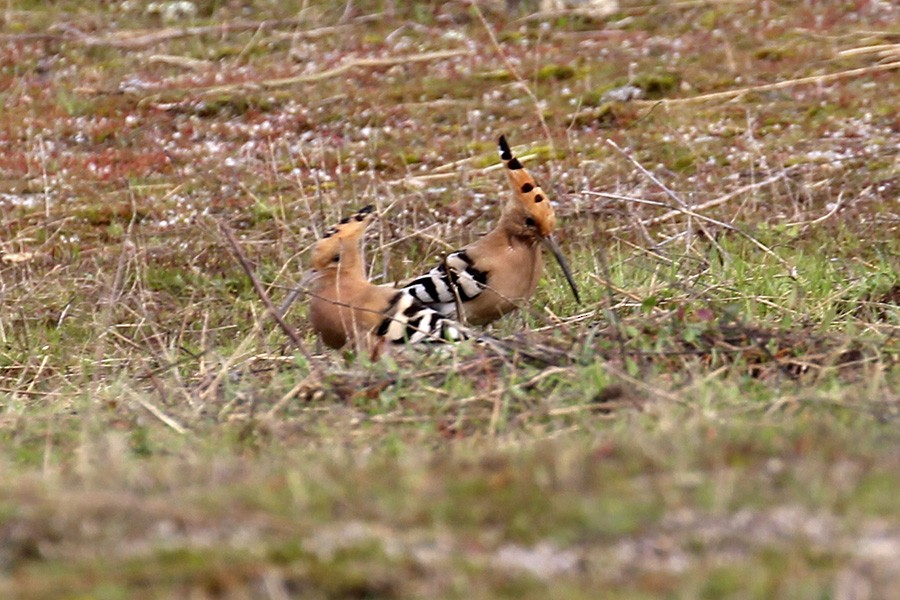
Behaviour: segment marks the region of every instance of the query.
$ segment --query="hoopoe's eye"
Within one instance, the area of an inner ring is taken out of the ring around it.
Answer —
[[[526,217],[524,222],[526,227],[534,227],[536,226],[536,222],[533,218],[529,217]]]
[[[337,263],[340,262],[340,256],[341,255],[337,254],[335,255],[334,255],[332,259],[331,259],[333,263]]]

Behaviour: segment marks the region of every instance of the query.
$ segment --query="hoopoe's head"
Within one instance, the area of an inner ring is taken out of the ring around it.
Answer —
[[[555,228],[556,222],[555,212],[547,195],[513,154],[504,136],[499,137],[499,148],[500,158],[504,162],[506,174],[514,192],[514,201],[510,201],[503,209],[505,225],[511,232],[520,237],[531,238],[545,238],[551,235]]]
[[[521,238],[539,240],[551,251],[561,268],[571,288],[576,301],[580,303],[580,297],[572,276],[570,268],[553,235],[556,224],[555,212],[548,197],[512,152],[504,136],[499,137],[500,158],[504,162],[506,173],[515,195],[504,207],[501,217],[501,226],[511,234]]]
[[[361,262],[360,247],[360,241],[367,227],[374,217],[374,206],[368,205],[352,215],[344,218],[340,222],[340,223],[328,229],[323,236],[314,246],[311,263],[313,270],[321,272],[342,267],[349,268]]]

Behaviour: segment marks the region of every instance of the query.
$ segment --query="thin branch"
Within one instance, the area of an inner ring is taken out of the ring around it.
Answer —
[[[617,340],[623,366],[627,365],[626,358],[627,353],[626,348],[626,342],[627,336],[626,331],[614,308],[615,295],[612,286],[612,279],[604,247],[600,244],[597,249],[597,253],[603,274],[606,295],[605,299],[607,306],[607,316],[611,324],[617,330]]]
[[[688,205],[680,197],[653,174],[630,155],[623,150],[610,138],[605,141],[624,156],[649,179],[660,188],[677,204],[680,209],[688,210]],[[702,233],[711,241],[718,246],[714,238],[705,227],[702,221],[697,225]],[[687,227],[688,236],[686,239],[686,248],[690,248],[692,239],[691,233],[693,228],[690,219]]]
[[[847,57],[875,53],[881,54],[884,57],[892,56],[900,54],[900,44],[877,44],[875,45],[871,45],[847,49],[838,52],[837,55],[843,57]]]
[[[147,57],[147,62],[153,64],[153,63],[162,64],[195,71],[199,71],[207,69],[211,67],[213,63],[209,61],[182,56],[162,54],[155,54]]]
[[[266,419],[271,419],[289,402],[301,394],[307,397],[311,396],[316,390],[320,389],[319,378],[312,378],[308,376],[300,381],[274,404],[266,414]]]
[[[129,390],[131,397],[140,405],[163,423],[178,433],[183,435],[187,432],[186,428],[171,417],[166,414],[159,408],[136,392]]]
[[[839,211],[843,204],[844,191],[842,191],[838,194],[838,198],[829,211],[825,214],[817,218],[812,220],[793,222],[785,224],[785,226],[805,226],[805,227],[823,222],[828,219]],[[859,194],[860,196],[870,190],[872,186],[869,186]]]
[[[236,258],[251,281],[256,292],[271,316],[291,341],[294,346],[298,348],[313,368],[314,363],[313,357],[294,328],[289,325],[282,317],[279,311],[274,305],[263,287],[229,227],[223,222],[219,222],[220,229],[227,240]]]
[[[341,76],[356,68],[371,68],[388,67],[400,64],[404,65],[415,63],[434,61],[473,54],[469,49],[454,49],[407,55],[393,56],[381,58],[358,58],[349,60],[336,67],[315,73],[283,78],[277,78],[258,81],[250,81],[224,85],[206,86],[166,89],[155,89],[153,96],[183,93],[194,93],[202,95],[213,95],[243,91],[253,91],[270,90],[288,87],[303,83],[314,83]]]
[[[764,180],[747,185],[707,202],[688,207],[693,211],[702,211],[725,203],[747,192],[776,182],[787,175],[787,169]],[[661,202],[608,193],[586,190],[582,193],[597,196],[669,208],[669,204]],[[683,209],[674,209],[659,216],[639,221],[643,226],[652,225],[664,222],[683,214]],[[624,225],[608,229],[606,233],[613,233],[627,229],[631,225]]]
[[[56,28],[62,30],[62,34],[53,37],[74,39],[87,46],[104,46],[128,50],[145,48],[176,39],[206,35],[248,31],[248,30],[261,31],[278,27],[293,27],[303,25],[304,21],[300,19],[283,19],[279,20],[226,22],[214,25],[179,28],[175,27],[158,30],[148,33],[142,30],[134,31],[125,30],[104,36],[95,36],[84,33],[72,26],[60,26]],[[315,38],[334,33],[347,26],[332,26],[297,32],[290,32],[289,36]]]
[[[828,74],[805,77],[756,86],[752,86],[686,98],[678,98],[648,101],[634,101],[641,105],[661,103],[665,105],[699,103],[714,100],[722,100],[740,96],[749,93],[770,91],[808,84],[821,84],[848,78],[884,71],[900,69],[900,61],[869,66]]]
[[[551,133],[541,110],[539,100],[528,84],[515,68],[502,49],[492,29],[483,14],[476,0],[469,0],[471,6],[487,33],[492,44],[495,50],[502,60],[507,69],[517,81],[532,101],[534,105],[536,114],[553,155],[555,155],[555,147]]]
[[[460,176],[459,172],[443,172],[481,157],[471,157],[439,166],[429,170],[433,173],[427,175],[407,176],[389,181],[386,184],[390,186],[397,185],[407,185],[416,188],[420,188],[426,186],[428,182],[437,181],[451,180]],[[500,161],[498,163],[476,170],[475,173],[484,175],[505,167]],[[536,158],[539,154],[533,153],[517,157],[520,163],[526,163]]]
[[[762,251],[771,256],[783,266],[788,271],[788,275],[793,279],[797,279],[797,273],[796,268],[791,265],[767,246],[748,233],[733,225],[698,213],[691,209],[684,206],[684,203],[679,201],[682,206],[670,206],[673,210],[690,217],[716,225],[738,234],[746,239]],[[606,141],[617,150],[644,173],[649,175],[649,172],[632,157],[623,150],[611,140]],[[662,185],[656,178],[650,175],[651,180],[660,185]],[[672,195],[670,190],[664,186],[662,186],[670,196]]]

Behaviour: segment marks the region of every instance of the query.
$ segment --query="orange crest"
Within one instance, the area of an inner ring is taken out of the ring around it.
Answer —
[[[312,267],[317,270],[321,270],[331,266],[335,266],[340,262],[342,252],[350,246],[358,243],[367,227],[374,217],[374,205],[368,205],[349,217],[343,218],[338,225],[329,228],[315,246],[312,255]]]
[[[538,230],[543,237],[549,235],[553,232],[556,223],[555,212],[548,197],[530,174],[513,154],[504,136],[502,134],[499,139],[500,158],[504,162],[508,178],[518,199],[526,213],[533,219]]]

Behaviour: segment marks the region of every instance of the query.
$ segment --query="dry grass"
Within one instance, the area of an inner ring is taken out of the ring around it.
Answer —
[[[628,598],[882,598],[900,583],[900,514],[897,510],[900,294],[896,8],[881,2],[799,4],[624,1],[619,12],[603,20],[572,12],[536,14],[528,1],[509,14],[500,4],[362,2],[196,3],[197,14],[176,24],[116,3],[68,0],[0,8],[0,439],[0,595],[26,598],[261,597],[596,597],[597,590]],[[376,361],[316,348],[300,297],[277,326],[260,296],[280,305],[297,288],[308,249],[325,227],[364,204],[375,203],[380,217],[367,243],[372,280],[387,282],[412,276],[489,228],[507,191],[496,169],[495,137],[504,132],[557,203],[562,241],[584,295],[577,306],[551,264],[533,304],[497,323],[491,333],[530,350],[527,356],[504,358],[469,343],[441,352],[399,352]],[[222,227],[232,230],[260,289],[237,261]],[[643,90],[640,100],[611,100],[627,84]]]

